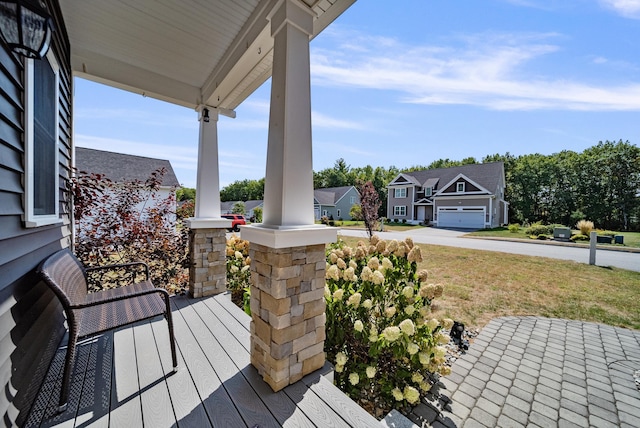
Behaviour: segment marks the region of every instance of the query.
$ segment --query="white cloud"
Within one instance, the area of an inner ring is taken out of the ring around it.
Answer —
[[[636,19],[640,19],[640,0],[600,0],[600,3],[606,8],[611,9],[622,16],[629,18]]]
[[[312,73],[314,81],[317,85],[344,86],[395,91],[402,94],[399,101],[420,104],[450,104],[471,105],[500,110],[524,110],[547,109],[604,111],[619,110],[640,110],[640,84],[597,85],[567,80],[554,76],[541,76],[526,69],[529,64],[561,51],[560,47],[548,41],[559,36],[552,33],[503,34],[493,33],[484,33],[460,37],[457,44],[453,43],[449,46],[408,46],[398,42],[388,43],[384,49],[374,39],[368,40],[360,35],[362,56],[354,51],[350,52],[314,50],[312,54]]]
[[[365,126],[357,122],[353,121],[334,118],[328,116],[318,112],[313,111],[312,114],[312,126],[315,128],[350,129],[360,130],[365,128]]]

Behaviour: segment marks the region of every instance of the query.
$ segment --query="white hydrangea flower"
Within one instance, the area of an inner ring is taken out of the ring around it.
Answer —
[[[400,337],[401,333],[400,328],[395,326],[388,326],[390,327],[385,328],[382,333],[383,337],[389,342],[393,342],[395,341]]]
[[[402,401],[404,398],[404,396],[401,390],[397,387],[392,390],[392,394],[395,400],[398,401]]]
[[[419,401],[420,397],[420,395],[419,391],[415,388],[411,386],[406,386],[404,389],[403,395],[406,400],[411,404],[415,404]],[[417,248],[419,247],[415,247],[413,248]]]
[[[356,373],[351,373],[349,376],[349,382],[353,385],[355,385],[359,383],[359,375]]]
[[[419,384],[423,382],[424,380],[424,376],[419,372],[414,372],[412,376],[412,382]]]
[[[419,350],[419,349],[418,345],[412,342],[407,345],[407,349],[410,355],[412,355],[416,354]]]
[[[362,332],[364,327],[362,321],[360,320],[356,320],[354,323],[354,330],[356,330],[358,332]]]
[[[412,320],[408,319],[402,321],[399,325],[399,326],[403,333],[404,333],[409,336],[413,336],[415,333],[415,326]]]
[[[368,366],[366,369],[366,374],[369,379],[374,378],[377,370],[376,368],[372,366]]]
[[[415,311],[415,307],[413,305],[409,305],[405,308],[404,312],[408,315],[411,316]]]
[[[377,285],[381,285],[384,284],[385,279],[383,274],[382,273],[382,272],[376,270],[376,271],[373,272],[373,278],[372,282]]]
[[[403,296],[407,298],[408,299],[412,298],[414,296],[414,292],[413,287],[407,285],[407,286],[404,287],[402,291]]]
[[[349,305],[351,305],[355,307],[356,308],[360,305],[361,297],[362,297],[361,294],[362,293],[356,292],[348,298],[347,303]]]
[[[342,289],[337,289],[333,294],[333,299],[338,301],[342,299],[344,294],[344,290]]]
[[[372,303],[371,299],[367,299],[362,302],[362,306],[366,309],[371,309],[372,307]]]
[[[336,355],[336,363],[339,365],[345,365],[348,359],[347,355],[343,352],[338,352]]]

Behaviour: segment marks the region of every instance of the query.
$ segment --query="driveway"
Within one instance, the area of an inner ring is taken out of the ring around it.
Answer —
[[[589,263],[589,248],[583,248],[549,245],[535,241],[527,242],[516,242],[463,237],[468,231],[453,230],[434,228],[420,228],[405,232],[376,232],[380,237],[386,240],[394,239],[402,240],[409,236],[418,243],[473,249],[551,258],[574,261],[580,263]],[[606,267],[615,267],[640,272],[640,253],[631,253],[598,249],[596,253],[596,265]],[[366,238],[368,234],[363,230],[341,229],[338,235]]]

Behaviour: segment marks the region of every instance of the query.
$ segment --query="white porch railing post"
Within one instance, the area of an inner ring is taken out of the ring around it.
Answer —
[[[310,86],[309,39],[313,29],[313,12],[303,3],[296,0],[279,1],[269,16],[274,46],[269,131],[265,183],[263,224],[241,228],[241,236],[250,242],[252,282],[251,289],[251,361],[268,384],[277,391],[296,381],[324,365],[325,313],[324,293],[325,243],[336,241],[336,229],[314,225]]]
[[[231,227],[231,221],[220,217],[220,202],[217,129],[218,113],[217,109],[201,106],[199,110],[200,131],[199,136],[198,158],[195,213],[193,218],[187,219],[187,224],[190,229],[189,240],[189,249],[191,257],[191,265],[189,275],[189,294],[193,297],[202,297],[226,291],[226,228]]]

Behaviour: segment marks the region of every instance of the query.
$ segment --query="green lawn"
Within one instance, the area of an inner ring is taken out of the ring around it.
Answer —
[[[421,228],[425,226],[407,224],[399,223],[392,223],[385,223],[384,227],[384,231],[397,231],[401,232],[406,231],[417,228]],[[335,224],[338,228],[339,227],[358,229],[364,229],[364,221],[344,220],[346,221],[336,221]]]
[[[434,302],[433,310],[436,317],[447,317],[464,322],[467,326],[481,328],[493,318],[501,316],[532,315],[588,321],[640,330],[640,273],[614,268],[606,268],[553,259],[491,252],[458,248],[419,244],[422,249],[423,261],[418,268],[429,270],[428,282],[442,284],[445,288],[444,296]],[[359,239],[346,237],[340,238],[354,247]]]
[[[498,228],[477,230],[468,234],[469,236],[488,237],[495,237],[517,239],[523,239],[527,240],[532,239],[524,233],[524,228],[520,228],[517,232],[514,233],[508,230],[507,227],[500,227]],[[636,232],[609,232],[624,236],[624,244],[609,244],[614,247],[621,247],[640,248],[640,233]],[[576,243],[580,245],[589,245],[588,240]],[[608,244],[597,244],[600,245],[610,245]],[[573,231],[575,234],[577,231]]]

